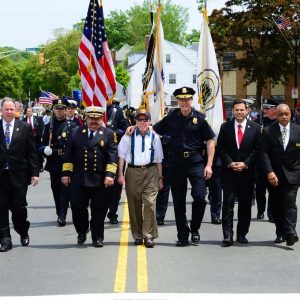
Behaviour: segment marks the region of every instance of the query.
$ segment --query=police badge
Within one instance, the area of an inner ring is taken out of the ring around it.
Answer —
[[[66,132],[62,132],[62,136],[61,134],[62,138],[66,138],[67,135]]]
[[[197,124],[198,122],[198,120],[195,116],[192,121],[193,124]]]

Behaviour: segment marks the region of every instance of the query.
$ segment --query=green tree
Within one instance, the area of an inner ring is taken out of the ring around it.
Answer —
[[[22,79],[20,75],[20,68],[14,62],[7,58],[5,58],[0,60],[0,83],[1,81],[0,90],[0,98],[2,98],[8,96],[16,99],[20,99],[26,95],[23,91],[23,84]]]
[[[132,45],[132,39],[134,35],[134,34],[131,30],[130,24],[129,23],[129,19],[128,15],[124,12],[120,11],[112,11],[109,15],[105,20],[105,27],[108,38],[110,49],[112,49],[119,50],[125,43]]]
[[[285,0],[272,0],[268,1],[258,0],[232,0],[226,2],[226,7],[220,10],[215,10],[209,19],[214,41],[218,49],[218,52],[225,50],[241,51],[242,55],[238,57],[235,63],[238,68],[246,70],[245,78],[248,84],[256,82],[257,86],[256,97],[257,105],[260,106],[260,101],[263,87],[269,77],[275,85],[280,81],[286,82],[288,73],[291,73],[291,53],[286,42],[275,25],[273,19],[278,19],[283,13],[292,20],[294,17],[299,15],[300,7],[300,0],[287,1]],[[284,31],[288,37],[293,35],[299,31],[299,22],[293,22],[292,29]]]
[[[126,88],[127,88],[130,80],[130,77],[128,73],[120,63],[115,69],[116,76],[116,80]]]

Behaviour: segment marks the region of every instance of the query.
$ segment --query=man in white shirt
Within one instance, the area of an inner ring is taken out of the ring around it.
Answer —
[[[142,109],[137,111],[136,116],[136,128],[131,136],[124,135],[121,140],[118,147],[119,163],[119,175],[118,182],[122,184],[126,183],[126,192],[128,203],[130,222],[132,235],[135,240],[134,244],[139,245],[143,244],[143,238],[146,247],[151,248],[154,246],[153,240],[158,237],[158,233],[156,219],[156,199],[159,189],[163,187],[162,167],[161,164],[163,157],[162,145],[159,136],[149,128],[151,120],[150,113]],[[123,168],[125,161],[128,164],[125,177],[123,173]]]

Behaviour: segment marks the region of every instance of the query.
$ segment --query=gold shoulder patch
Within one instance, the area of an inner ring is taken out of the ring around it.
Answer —
[[[117,143],[117,135],[115,131],[114,134],[114,142]]]

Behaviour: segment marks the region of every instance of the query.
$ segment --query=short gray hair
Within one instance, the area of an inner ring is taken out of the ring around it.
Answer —
[[[5,98],[1,99],[1,108],[3,108],[5,102],[6,102],[10,101],[14,103],[15,106],[15,100],[9,97],[3,97]]]

